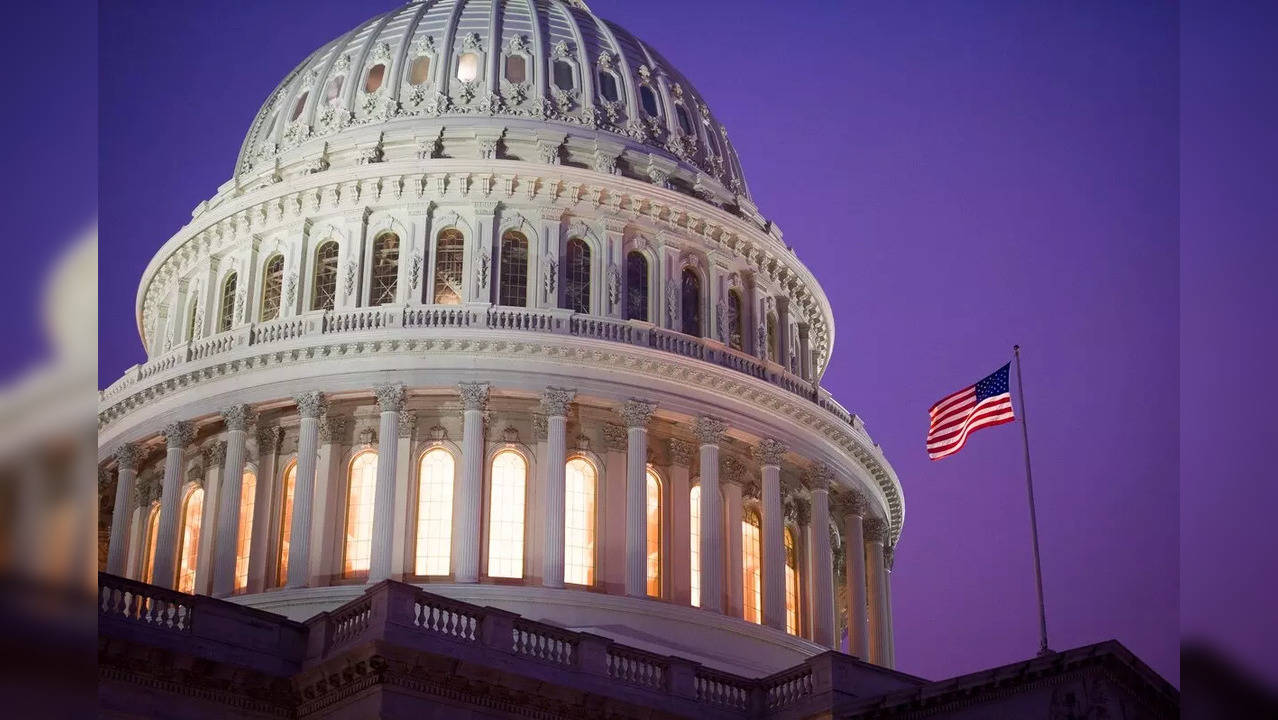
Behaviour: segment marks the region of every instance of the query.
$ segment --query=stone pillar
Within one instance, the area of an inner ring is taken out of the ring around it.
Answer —
[[[395,486],[397,461],[399,413],[403,410],[405,387],[403,383],[390,383],[374,386],[374,392],[381,410],[379,421],[378,442],[378,458],[374,502],[370,564],[367,582],[373,584],[389,578],[391,573],[391,555],[393,548]]]
[[[212,594],[212,559],[216,536],[216,528],[218,513],[218,500],[226,458],[227,446],[226,441],[215,441],[205,446],[202,450],[205,467],[206,481],[204,506],[198,552],[203,561],[196,566],[194,593],[208,595]]]
[[[542,394],[541,411],[545,416],[547,425],[547,451],[545,456],[543,510],[544,508],[542,584],[547,587],[560,588],[564,586],[566,499],[566,417],[569,406],[575,396],[575,390],[549,387]]]
[[[412,503],[416,495],[411,487],[416,457],[413,453],[413,446],[417,425],[417,414],[405,409],[399,413],[398,430],[398,444],[396,473],[391,562],[391,577],[398,580],[410,572],[415,572],[415,568],[408,565],[408,553],[405,546],[409,535],[408,522],[417,515]]]
[[[341,448],[347,441],[351,417],[321,411],[319,426],[319,452],[317,456],[313,498],[315,504],[312,516],[312,529],[310,537],[311,559],[307,585],[314,587],[328,584],[333,576],[340,574],[341,555],[338,543],[344,532],[344,525],[339,513],[342,509],[345,475],[341,468]]]
[[[106,572],[119,576],[124,576],[126,561],[126,552],[131,506],[138,465],[139,455],[136,446],[126,443],[118,448],[115,453],[117,469],[117,481],[112,514],[112,521],[109,539]]]
[[[489,393],[489,383],[459,383],[459,391],[464,408],[461,482],[456,490],[452,544],[452,562],[455,581],[459,583],[478,583],[480,561],[481,503],[483,492],[484,437],[484,416]]]
[[[787,449],[785,444],[775,439],[764,439],[754,450],[755,458],[761,467],[763,595],[762,617],[765,625],[782,631],[786,631],[786,591],[785,574],[786,566],[784,516],[780,486],[780,466]]]
[[[718,476],[719,468],[719,445],[726,431],[726,425],[721,419],[711,416],[699,416],[694,423],[694,430],[700,443],[701,490],[700,537],[700,605],[702,609],[723,613],[723,572],[722,567],[724,548],[722,540],[723,518]]]
[[[180,503],[180,490],[183,475],[182,458],[184,448],[194,437],[193,427],[189,422],[179,421],[165,427],[166,454],[161,491],[161,503],[154,554],[153,584],[173,590],[176,582],[176,568]]]
[[[680,438],[670,438],[667,443],[670,458],[669,475],[670,488],[668,494],[670,510],[667,516],[670,520],[669,545],[670,558],[666,564],[670,576],[664,578],[664,585],[670,589],[665,595],[677,604],[688,605],[691,600],[691,562],[690,467],[694,449],[693,444]]]
[[[720,483],[724,504],[724,523],[726,534],[726,550],[725,575],[727,602],[726,615],[744,619],[743,505],[743,485],[745,470],[743,465],[735,458],[729,457],[720,462]]]
[[[245,462],[245,449],[248,425],[251,419],[251,411],[248,405],[240,404],[227,407],[221,412],[227,431],[227,453],[218,495],[218,506],[212,582],[212,594],[216,597],[227,597],[234,592],[238,534],[242,484]]]
[[[799,341],[800,371],[801,376],[806,380],[813,381],[813,366],[811,360],[809,333],[809,326],[805,323],[801,323],[797,325]]]
[[[267,587],[268,568],[276,563],[269,558],[273,539],[279,538],[278,528],[273,528],[272,510],[275,504],[274,497],[278,494],[282,497],[282,486],[278,486],[277,456],[284,430],[277,425],[267,426],[259,423],[256,436],[258,467],[254,508],[246,593],[260,593]]]
[[[866,498],[858,492],[852,491],[842,506],[845,552],[845,579],[848,599],[847,614],[847,623],[849,635],[849,653],[863,660],[868,660],[869,652],[868,616],[866,610],[867,597],[863,521],[867,508]]]
[[[886,574],[884,562],[884,540],[887,528],[886,523],[882,519],[872,517],[865,520],[863,524],[864,545],[867,567],[867,586],[869,606],[869,662],[880,665],[887,665],[887,603],[885,578]]]
[[[798,530],[796,538],[800,581],[798,590],[799,594],[799,611],[797,635],[811,639],[812,629],[813,583],[811,579],[814,575],[812,558],[811,503],[806,497],[792,497],[793,518]]]
[[[886,617],[886,644],[887,666],[892,669],[896,668],[895,659],[894,627],[891,585],[891,579],[894,563],[894,547],[885,543],[884,550],[886,571],[883,577],[883,583],[885,600],[884,605]]]
[[[647,479],[648,433],[647,426],[656,408],[655,404],[632,398],[622,406],[620,413],[627,427],[626,521],[625,566],[625,593],[632,597],[647,597],[646,573],[647,569]]]
[[[285,588],[301,588],[307,585],[310,573],[312,515],[314,504],[319,432],[319,418],[327,406],[324,394],[316,390],[294,396],[300,416],[297,463],[295,472],[293,506],[291,517],[290,540]]]
[[[835,632],[833,572],[829,525],[829,487],[832,473],[825,465],[815,465],[810,473],[813,553],[813,642],[832,649],[836,646]]]

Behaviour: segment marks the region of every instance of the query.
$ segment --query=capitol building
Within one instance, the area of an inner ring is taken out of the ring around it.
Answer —
[[[101,391],[98,414],[100,487],[110,516],[99,593],[103,712],[107,715],[342,717],[719,717],[828,715],[839,702],[918,691],[925,681],[895,671],[891,572],[906,513],[901,482],[864,423],[820,386],[835,347],[835,317],[819,283],[753,197],[725,125],[686,77],[653,48],[576,0],[420,0],[377,15],[320,47],[279,82],[249,126],[232,174],[155,253],[138,286],[135,318],[147,359]]]

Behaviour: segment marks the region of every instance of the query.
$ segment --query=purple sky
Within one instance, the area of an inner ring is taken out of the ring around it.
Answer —
[[[1169,679],[1178,680],[1178,28],[1175,8],[1151,3],[1031,3],[629,2],[593,1],[592,8],[653,44],[694,82],[732,135],[757,202],[822,282],[835,311],[838,338],[825,385],[866,423],[893,463],[905,488],[907,519],[893,580],[898,665],[904,670],[934,679],[1028,658],[1038,647],[1019,427],[1010,425],[978,433],[960,455],[931,464],[922,449],[929,404],[1007,362],[1014,342],[1023,345],[1051,642],[1057,650],[1116,637]],[[101,15],[101,385],[143,358],[132,315],[137,281],[151,255],[229,175],[244,133],[265,95],[311,50],[391,3],[315,0],[310,2],[118,4]]]

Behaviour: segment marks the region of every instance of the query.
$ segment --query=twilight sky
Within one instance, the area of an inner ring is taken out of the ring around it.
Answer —
[[[1014,342],[1023,345],[1051,645],[1058,650],[1116,637],[1167,678],[1178,681],[1178,27],[1175,7],[1152,3],[881,3],[593,0],[592,8],[655,46],[696,84],[737,145],[756,202],[821,281],[834,308],[837,328],[834,360],[823,382],[845,406],[861,415],[901,476],[908,509],[893,580],[898,665],[907,672],[937,679],[1031,657],[1038,645],[1019,427],[1013,424],[979,432],[956,457],[930,463],[922,446],[929,404],[1007,362]],[[320,44],[393,5],[379,0],[314,0],[264,3],[137,3],[102,7],[100,91],[100,385],[143,358],[132,313],[137,281],[151,255],[229,175],[252,116],[279,79]]]

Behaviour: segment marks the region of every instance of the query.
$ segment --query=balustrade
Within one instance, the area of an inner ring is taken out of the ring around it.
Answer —
[[[116,576],[99,574],[99,612],[101,616],[140,624],[153,628],[178,632],[190,632],[193,613],[193,596]]]
[[[550,663],[570,666],[575,664],[577,640],[576,634],[544,624],[519,619],[514,622],[513,639],[515,654],[533,658]]]
[[[455,602],[443,597],[420,592],[414,602],[413,626],[424,631],[467,642],[474,642],[478,640],[478,631],[483,615],[472,606]]]
[[[742,711],[749,710],[753,683],[745,678],[705,668],[698,668],[695,677],[697,700],[710,704]]]
[[[611,678],[640,686],[664,691],[666,687],[666,679],[668,660],[661,656],[618,645],[611,645],[608,650],[607,657],[608,673]]]
[[[770,678],[764,687],[764,699],[765,707],[770,711],[779,710],[805,697],[812,695],[814,691],[814,680],[811,668],[806,665],[802,665],[777,677]]]

